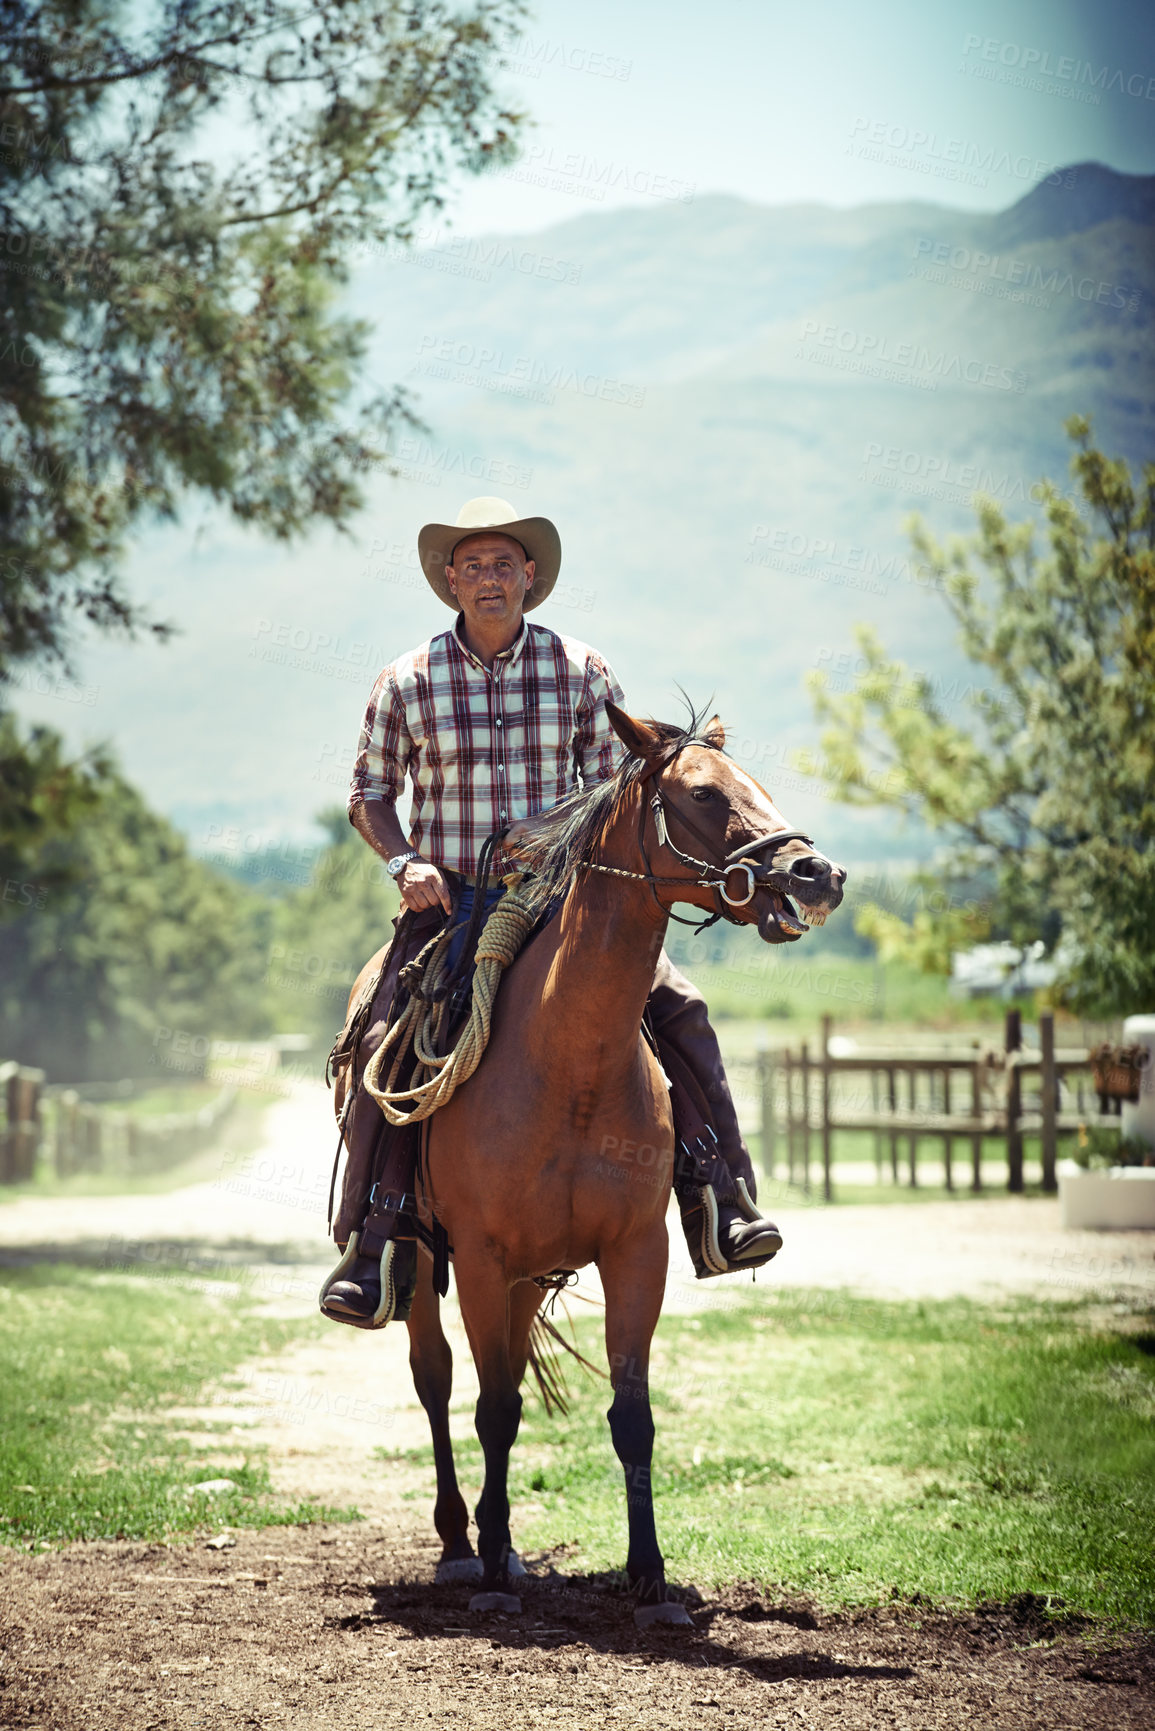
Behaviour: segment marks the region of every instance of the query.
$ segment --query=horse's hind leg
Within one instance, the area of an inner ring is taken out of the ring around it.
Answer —
[[[417,1284],[408,1325],[410,1345],[410,1362],[415,1388],[430,1424],[437,1483],[434,1523],[443,1546],[438,1572],[441,1579],[454,1577],[453,1565],[475,1557],[468,1536],[468,1512],[458,1486],[449,1427],[449,1403],[452,1385],[452,1353],[440,1323],[440,1300],[433,1287],[431,1266],[427,1258],[420,1254]]]
[[[664,1227],[649,1247],[635,1245],[600,1259],[599,1268],[606,1299],[606,1345],[614,1398],[607,1414],[614,1448],[623,1467],[626,1489],[629,1541],[627,1576],[630,1589],[638,1597],[637,1622],[691,1622],[683,1607],[669,1601],[654,1518],[651,1467],[655,1431],[649,1395],[648,1375],[651,1341],[659,1317],[663,1295],[668,1248]]]

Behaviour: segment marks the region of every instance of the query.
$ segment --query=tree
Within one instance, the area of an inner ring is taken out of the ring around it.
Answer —
[[[493,92],[488,59],[522,14],[518,0],[484,0],[460,13],[438,0],[347,0],[301,9],[280,0],[156,0],[142,11],[114,0],[0,0],[0,224],[7,288],[0,311],[0,621],[4,658],[61,655],[76,610],[101,627],[131,627],[142,619],[115,576],[127,529],[144,515],[173,518],[185,488],[208,494],[260,529],[288,538],[322,517],[343,526],[361,501],[356,471],[382,455],[378,442],[407,410],[399,393],[356,390],[368,330],[333,309],[356,246],[406,242],[419,216],[441,205],[448,176],[504,159],[518,123]],[[354,396],[354,418],[335,425],[337,408]]]
[[[191,856],[182,837],[149,807],[108,761],[88,766],[84,820],[53,829],[34,847],[25,845],[25,871],[9,918],[0,925],[0,1054],[45,1067],[52,1080],[75,1081],[146,1075],[168,1053],[164,1032],[195,1036],[260,1034],[269,1026],[264,974],[273,915],[260,896],[230,882]]]
[[[1124,464],[1092,448],[1090,423],[1076,416],[1066,426],[1077,448],[1071,462],[1083,505],[1041,483],[1048,550],[1040,554],[1034,524],[1009,525],[993,501],[978,501],[978,534],[942,549],[916,519],[911,532],[919,558],[931,569],[968,659],[982,672],[963,724],[947,718],[932,677],[890,659],[874,631],[859,627],[858,640],[867,667],[851,693],[837,696],[814,681],[816,712],[825,723],[823,768],[838,798],[851,803],[889,805],[943,833],[948,851],[924,881],[948,892],[945,904],[921,911],[911,923],[877,909],[864,916],[867,928],[888,946],[941,967],[958,941],[988,932],[1024,945],[1041,940],[1060,965],[1059,994],[1075,1008],[1098,1014],[1155,1008],[1155,511],[1155,465],[1147,464],[1137,484]]]

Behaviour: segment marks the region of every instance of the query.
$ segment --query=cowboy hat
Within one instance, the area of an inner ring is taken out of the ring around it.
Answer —
[[[468,536],[487,530],[499,530],[516,541],[524,548],[527,559],[535,562],[534,585],[526,594],[522,610],[529,611],[545,600],[556,583],[561,561],[560,537],[554,523],[543,517],[516,518],[512,505],[496,497],[478,497],[467,502],[462,508],[454,525],[431,523],[421,528],[418,539],[419,560],[426,579],[437,595],[457,613],[460,607],[445,578],[445,566],[451,564],[456,545]]]

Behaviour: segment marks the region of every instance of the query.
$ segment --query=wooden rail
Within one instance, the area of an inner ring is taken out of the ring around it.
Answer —
[[[1039,1135],[1042,1187],[1055,1192],[1058,1140],[1084,1126],[1120,1127],[1117,1114],[1103,1113],[1090,1082],[1089,1052],[1084,1048],[1056,1048],[1052,1013],[1040,1015],[1038,1049],[1023,1048],[1020,1012],[1007,1012],[1003,1048],[864,1048],[849,1055],[831,1055],[832,1018],[824,1016],[819,1051],[814,1057],[805,1041],[796,1050],[762,1051],[757,1062],[764,1170],[771,1176],[779,1174],[784,1146],[787,1179],[810,1195],[814,1181],[814,1142],[818,1142],[823,1197],[832,1200],[834,1138],[841,1132],[872,1132],[878,1181],[888,1163],[892,1182],[898,1183],[904,1142],[908,1185],[918,1186],[920,1139],[941,1137],[945,1188],[956,1189],[955,1143],[969,1143],[971,1192],[983,1191],[983,1139],[1002,1138],[1006,1147],[1007,1188],[1015,1194],[1024,1191],[1024,1135]],[[863,1078],[864,1088],[848,1100],[845,1081],[854,1075]],[[1071,1092],[1073,1078],[1076,1100],[1068,1104],[1062,1094]],[[1024,1100],[1024,1086],[1030,1083],[1033,1095]]]
[[[9,1062],[0,1065],[0,1096],[5,1114],[0,1129],[0,1185],[27,1182],[34,1178],[39,1158],[50,1156],[57,1177],[114,1169],[128,1174],[158,1170],[171,1166],[208,1144],[237,1101],[237,1089],[226,1088],[204,1106],[191,1111],[144,1116],[82,1098],[78,1088],[45,1085],[44,1072]]]

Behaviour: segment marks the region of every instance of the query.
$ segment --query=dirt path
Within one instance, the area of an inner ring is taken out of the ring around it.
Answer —
[[[234,1550],[93,1545],[51,1556],[7,1557],[3,1563],[4,1660],[0,1723],[44,1731],[179,1731],[195,1727],[292,1727],[295,1731],[447,1724],[483,1731],[527,1731],[542,1724],[577,1731],[615,1724],[651,1731],[697,1727],[841,1727],[845,1731],[979,1727],[988,1731],[1136,1731],[1155,1722],[1155,1655],[1126,1639],[1089,1644],[1076,1633],[1046,1637],[1032,1605],[954,1618],[887,1611],[827,1618],[806,1604],[774,1602],[739,1586],[694,1610],[694,1630],[636,1632],[629,1607],[604,1581],[566,1578],[546,1570],[527,1584],[521,1618],[470,1616],[467,1588],[431,1588],[433,1547],[388,1520],[358,1529],[291,1529],[242,1534]]]
[[[404,1330],[372,1335],[335,1327],[272,1361],[247,1366],[238,1387],[216,1391],[196,1415],[232,1419],[232,1442],[266,1442],[278,1490],[362,1508],[362,1526],[242,1532],[228,1551],[98,1544],[31,1556],[0,1552],[0,1618],[4,1631],[0,1723],[41,1728],[332,1727],[442,1722],[512,1731],[546,1722],[567,1731],[614,1722],[646,1728],[695,1726],[992,1727],[1118,1731],[1155,1724],[1155,1656],[1125,1640],[1093,1654],[1076,1630],[1050,1645],[1032,1607],[955,1619],[884,1612],[832,1618],[737,1587],[695,1611],[694,1632],[638,1635],[627,1607],[605,1582],[565,1579],[540,1558],[519,1620],[470,1618],[467,1589],[432,1587],[435,1553],[425,1499],[406,1501],[418,1475],[379,1463],[373,1451],[424,1444],[428,1433],[408,1376]],[[308,1314],[331,1256],[323,1224],[332,1136],[325,1092],[305,1087],[269,1110],[264,1147],[243,1159],[223,1148],[216,1177],[166,1196],[22,1201],[0,1207],[0,1260],[78,1260],[160,1274],[167,1268],[224,1270],[282,1314]],[[1100,1295],[1127,1305],[1155,1301],[1155,1235],[1062,1233],[1055,1204],[998,1200],[824,1209],[773,1196],[788,1244],[772,1271],[773,1284],[846,1288],[886,1296]],[[676,1228],[667,1307],[681,1311],[733,1302],[738,1282],[695,1283]],[[452,1423],[469,1433],[476,1387],[455,1309],[446,1318],[458,1365]]]

